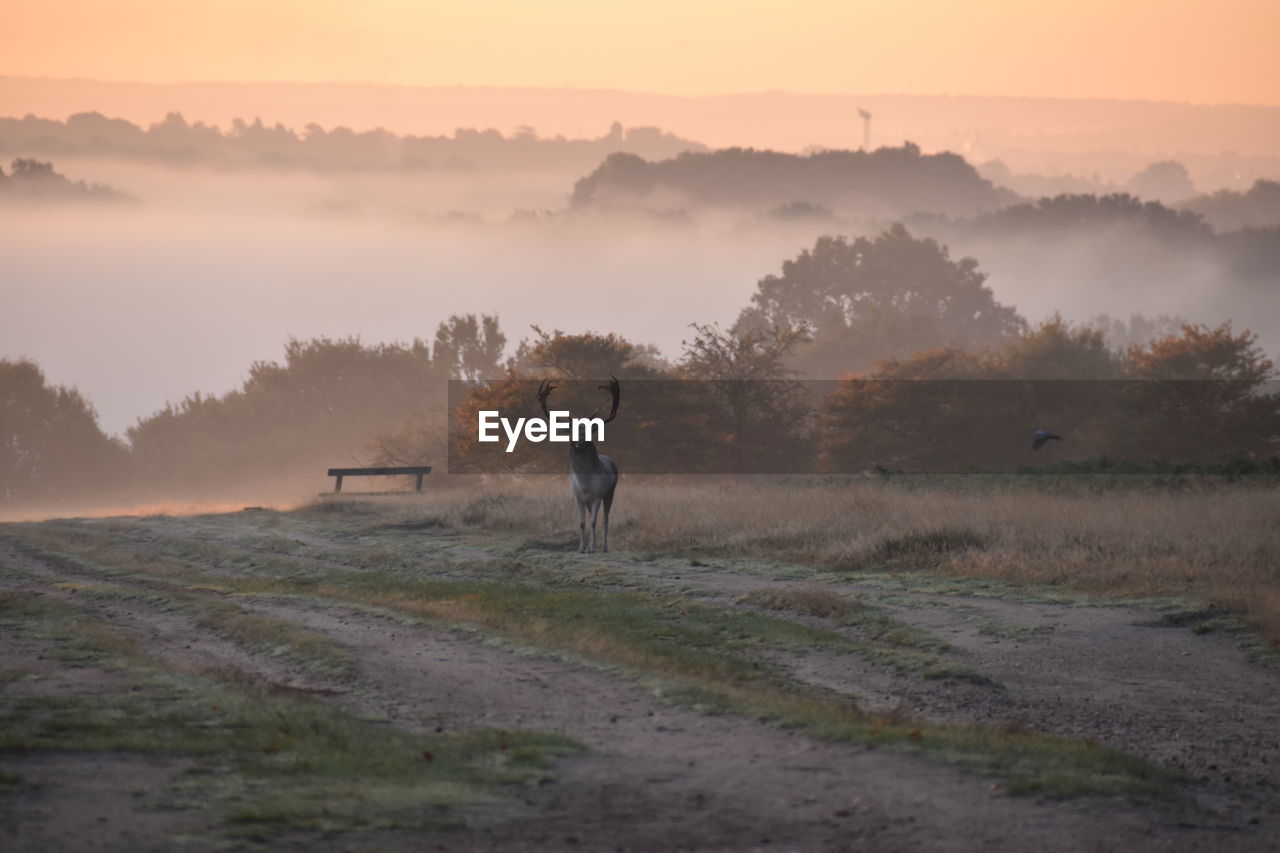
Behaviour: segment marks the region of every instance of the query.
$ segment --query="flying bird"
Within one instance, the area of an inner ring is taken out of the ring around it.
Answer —
[[[1040,448],[1051,440],[1062,440],[1061,436],[1042,429],[1035,429],[1032,447],[1033,450]]]

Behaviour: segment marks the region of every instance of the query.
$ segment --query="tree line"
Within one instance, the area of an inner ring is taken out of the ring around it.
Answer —
[[[542,378],[569,383],[556,397],[579,415],[601,404],[600,382],[614,374],[624,383],[623,409],[608,436],[633,471],[851,472],[868,470],[1003,471],[1089,457],[1203,463],[1236,457],[1264,462],[1280,453],[1280,405],[1275,368],[1249,330],[1133,318],[1126,327],[1151,333],[1118,348],[1107,340],[1109,319],[1074,325],[1058,316],[1034,325],[996,299],[974,259],[952,259],[946,246],[896,225],[874,238],[823,237],[759,282],[750,302],[733,325],[694,324],[675,358],[611,332],[569,333],[538,328],[511,348],[496,316],[459,315],[440,324],[432,340],[370,345],[355,339],[290,340],[282,362],[255,362],[240,388],[220,396],[192,395],[138,421],[121,441],[101,434],[90,403],[74,389],[51,387],[31,361],[0,361],[0,502],[11,505],[89,500],[118,490],[157,497],[173,493],[232,494],[245,484],[265,481],[314,482],[330,464],[430,464],[455,470],[561,471],[564,459],[530,447],[528,455],[497,459],[474,440],[475,411],[494,408],[514,417],[539,414],[533,390]],[[1031,430],[1050,427],[1070,439],[1040,452],[1029,451]]]
[[[105,157],[147,161],[169,165],[207,164],[225,166],[381,171],[542,169],[587,170],[611,152],[621,151],[652,158],[666,158],[687,150],[705,150],[705,146],[654,127],[624,127],[615,121],[606,134],[588,139],[540,136],[534,128],[524,126],[507,135],[495,129],[458,128],[452,135],[399,135],[381,128],[362,131],[340,126],[327,128],[312,122],[299,131],[282,124],[236,118],[228,130],[199,121],[189,122],[177,111],[146,127],[95,112],[74,113],[65,121],[27,116],[23,118],[0,117],[0,153],[49,157]]]
[[[1169,334],[1119,350],[1108,346],[1100,327],[1071,324],[1057,316],[1008,336],[1001,345],[966,350],[943,346],[877,362],[874,369],[833,380],[805,380],[788,365],[808,335],[798,328],[695,325],[679,361],[661,368],[635,358],[631,344],[612,335],[545,335],[530,349],[527,361],[500,380],[472,384],[453,399],[449,456],[451,472],[562,473],[564,446],[525,443],[508,453],[504,446],[476,442],[477,412],[496,409],[510,418],[539,416],[535,393],[540,377],[563,381],[556,400],[579,417],[597,412],[604,401],[598,378],[612,373],[622,381],[625,414],[609,426],[608,440],[626,459],[631,473],[845,474],[894,471],[939,473],[1031,471],[1071,461],[1100,460],[1203,466],[1232,460],[1250,462],[1280,474],[1280,390],[1273,365],[1248,331],[1188,324]],[[1055,429],[1066,442],[1040,451],[1031,448],[1034,429]]]

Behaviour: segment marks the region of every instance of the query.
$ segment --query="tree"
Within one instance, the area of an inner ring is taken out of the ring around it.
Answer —
[[[1200,196],[1181,205],[1184,209],[1200,215],[1220,233],[1247,228],[1264,228],[1280,224],[1280,181],[1260,179],[1246,192],[1242,193],[1223,189],[1209,196]]]
[[[1130,347],[1127,353],[1133,378],[1151,380],[1228,380],[1236,390],[1251,390],[1261,383],[1276,376],[1275,366],[1257,344],[1258,336],[1248,330],[1235,334],[1229,321],[1213,329],[1201,324],[1184,324],[1178,334],[1150,340],[1146,345]]]
[[[715,406],[708,403],[706,384],[687,381],[657,358],[652,347],[637,345],[615,334],[547,332],[535,326],[535,339],[522,341],[510,363],[508,377],[473,385],[462,399],[451,400],[451,472],[494,472],[509,471],[562,473],[568,455],[562,445],[522,442],[509,454],[501,443],[477,443],[478,411],[494,410],[509,418],[543,416],[535,398],[540,378],[556,382],[552,409],[582,416],[607,412],[608,395],[599,387],[611,373],[622,381],[622,402],[618,418],[606,429],[607,445],[601,450],[615,456],[625,475],[640,473],[726,472],[733,469],[735,448],[730,427],[714,418]]]
[[[1181,201],[1195,196],[1195,188],[1185,166],[1178,161],[1161,161],[1152,163],[1136,174],[1128,181],[1127,188],[1139,197],[1171,202]]]
[[[447,322],[440,323],[437,329],[432,354],[432,360],[438,368],[446,368],[451,378],[470,380],[499,377],[503,372],[500,362],[506,343],[506,336],[500,331],[498,317],[494,315],[482,315],[479,319],[473,314],[451,316]]]
[[[1005,447],[992,447],[988,463],[997,467],[1010,467],[1015,459],[1022,465],[1042,464],[1046,459],[1096,457],[1116,453],[1116,440],[1124,428],[1127,389],[1123,383],[1112,381],[1124,378],[1126,367],[1123,355],[1109,347],[1104,330],[1095,325],[1073,326],[1056,315],[986,355],[986,373],[1000,385],[990,393],[993,419],[987,429],[996,430],[1009,444]],[[1053,453],[1024,454],[1026,436],[1039,427],[1070,433],[1070,447],[1055,447]]]
[[[916,239],[899,223],[875,239],[822,236],[813,248],[784,263],[781,274],[764,277],[740,321],[746,327],[768,325],[809,330],[814,341],[798,351],[794,366],[811,376],[832,375],[867,368],[877,359],[898,358],[936,347],[974,349],[983,345],[998,345],[1021,332],[1025,324],[1013,308],[997,303],[974,259],[951,260],[947,248],[930,239]]]
[[[1280,452],[1280,389],[1275,388],[1276,368],[1257,344],[1257,336],[1247,330],[1236,335],[1229,322],[1212,329],[1203,325],[1183,325],[1180,334],[1155,339],[1143,346],[1132,346],[1127,352],[1130,376],[1134,379],[1130,405],[1133,424],[1125,450],[1130,457],[1167,459],[1185,462],[1213,461],[1233,457],[1266,458]]]
[[[822,413],[820,449],[823,469],[836,473],[852,473],[874,468],[932,472],[958,471],[984,465],[1001,444],[1011,440],[1008,427],[994,428],[999,418],[988,395],[1000,386],[975,380],[991,379],[991,367],[978,357],[960,350],[943,348],[921,352],[908,359],[880,362],[874,373],[848,375],[828,396]]]
[[[767,471],[799,472],[808,470],[816,453],[807,435],[811,411],[804,387],[794,380],[794,373],[785,363],[796,346],[810,339],[804,329],[764,328],[737,328],[726,331],[713,324],[691,324],[696,334],[692,340],[684,342],[683,370],[690,379],[698,380],[720,412],[713,422],[719,425],[740,470],[756,473]]]
[[[7,177],[0,167],[0,202],[9,199],[36,202],[89,201],[132,202],[133,198],[127,194],[103,184],[88,184],[84,181],[73,181],[54,170],[52,163],[31,159],[17,158],[12,163],[12,173]]]
[[[1143,235],[1167,244],[1196,243],[1212,238],[1212,230],[1197,213],[1168,207],[1158,201],[1146,201],[1125,193],[1090,194],[1063,193],[1006,207],[1000,210],[953,223],[960,226],[959,234],[983,234],[1000,237],[1033,233],[1068,233],[1072,231],[1126,228],[1129,235]]]
[[[314,478],[324,467],[356,458],[378,436],[403,433],[406,424],[424,422],[436,407],[443,408],[448,377],[444,367],[433,362],[429,345],[420,339],[409,343],[366,345],[356,338],[290,340],[283,362],[254,362],[241,388],[216,398],[195,394],[140,421],[128,431],[137,468],[147,484],[168,489],[198,487],[202,495],[268,488],[286,492],[296,488],[296,482]],[[429,458],[413,460],[418,464],[431,463]]]
[[[773,326],[769,328],[735,328],[727,331],[721,330],[717,324],[694,324],[690,326],[696,333],[692,341],[682,341],[684,348],[683,368],[692,378],[743,381],[784,379],[795,375],[786,365],[786,359],[798,345],[809,340],[809,333],[803,329]]]
[[[636,345],[613,333],[603,335],[591,332],[574,335],[565,333],[558,329],[549,334],[536,325],[531,327],[537,336],[533,341],[522,341],[511,366],[518,371],[530,371],[558,376],[569,379],[583,379],[604,377],[612,374],[621,377],[638,369],[643,375],[645,368],[632,362],[640,353]]]
[[[1013,470],[1056,460],[1111,458],[1137,462],[1160,460],[1182,463],[1224,462],[1233,458],[1268,459],[1280,448],[1280,395],[1274,385],[1275,370],[1249,331],[1236,335],[1228,324],[1215,328],[1185,325],[1180,334],[1161,337],[1118,354],[1106,348],[1100,328],[1071,327],[1056,316],[999,349],[976,354],[944,348],[878,364],[874,373],[849,376],[827,398],[821,420],[822,461],[828,470],[849,472],[877,466],[915,471]],[[1029,450],[1031,431],[1041,427],[1065,434],[1067,440],[1050,453]]]
[[[99,496],[109,488],[118,486],[126,472],[127,452],[122,443],[102,433],[92,406],[76,389],[48,385],[42,371],[33,361],[0,361],[0,505],[42,502],[65,502]]]
[[[1124,370],[1123,359],[1109,347],[1105,331],[1096,325],[1073,326],[1056,313],[1050,319],[1008,342],[998,351],[989,356],[993,372],[1010,379],[1053,380],[1100,380],[1121,378]]]
[[[1152,318],[1136,311],[1125,321],[1105,313],[1094,314],[1088,322],[1089,326],[1101,331],[1109,347],[1122,354],[1132,346],[1143,344],[1153,339],[1177,334],[1188,321],[1180,315],[1159,314]]]

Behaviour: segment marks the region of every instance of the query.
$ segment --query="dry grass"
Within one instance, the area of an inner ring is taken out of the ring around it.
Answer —
[[[932,483],[779,481],[766,478],[653,480],[635,477],[622,485],[615,508],[610,544],[634,553],[745,556],[820,565],[836,569],[929,570],[955,576],[991,577],[1018,583],[1056,584],[1101,594],[1121,596],[1186,596],[1234,610],[1262,629],[1272,644],[1280,639],[1280,490],[1247,484],[1213,483],[1100,489],[1085,483],[991,485],[976,479],[954,478]],[[409,522],[426,518],[452,527],[506,531],[542,539],[577,538],[570,500],[561,479],[534,478],[475,484],[471,487],[361,506],[381,522]]]
[[[855,610],[855,605],[834,589],[816,584],[807,584],[802,587],[758,590],[742,597],[741,602],[761,607],[770,610],[785,610],[818,617],[839,619],[847,616]]]

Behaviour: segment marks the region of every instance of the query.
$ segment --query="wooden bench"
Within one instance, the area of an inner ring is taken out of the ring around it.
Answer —
[[[341,492],[344,476],[379,476],[416,475],[416,491],[421,492],[424,475],[431,473],[431,466],[408,466],[404,467],[337,468],[328,468],[328,476],[336,478],[334,493]]]

